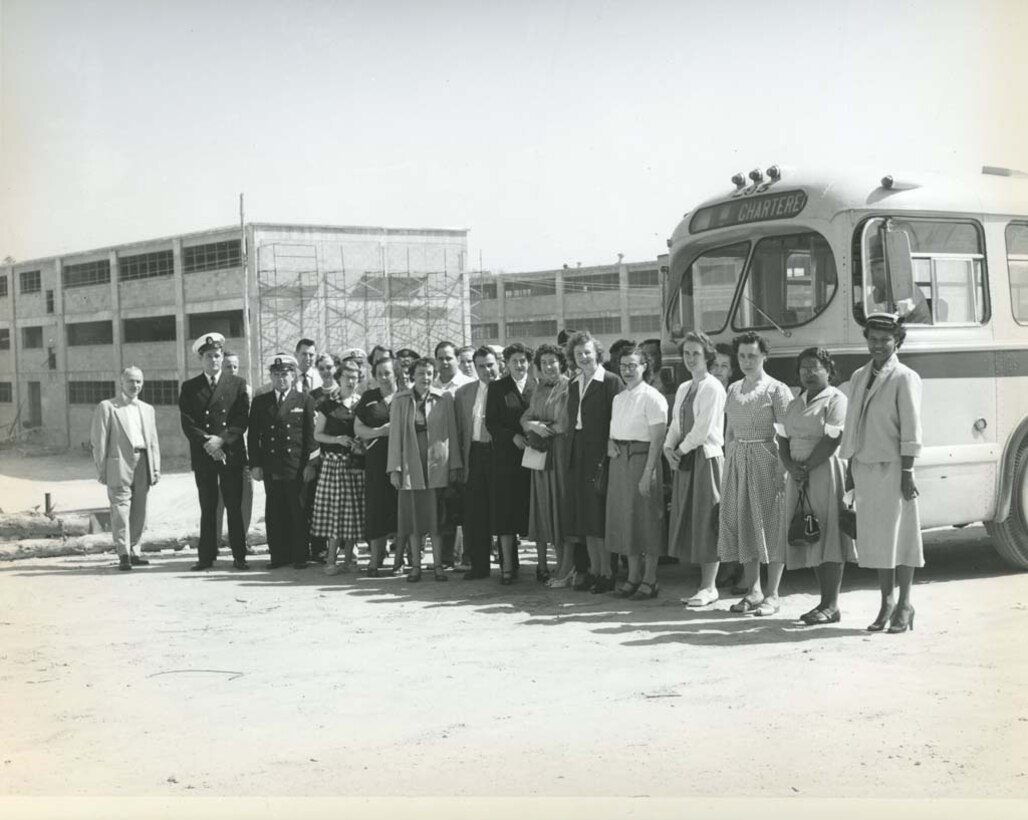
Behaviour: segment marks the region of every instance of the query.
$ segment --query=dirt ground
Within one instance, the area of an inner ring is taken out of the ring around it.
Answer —
[[[1028,797],[1028,577],[1009,568],[995,555],[981,526],[929,533],[927,566],[916,578],[916,630],[903,636],[864,632],[878,607],[874,573],[851,568],[845,582],[840,625],[805,628],[793,619],[817,602],[810,572],[786,573],[780,616],[765,619],[729,614],[730,597],[706,611],[685,611],[678,599],[694,589],[696,574],[686,566],[662,567],[660,598],[642,603],[542,587],[534,581],[534,549],[522,549],[523,578],[508,588],[489,580],[405,583],[403,578],[327,577],[315,569],[266,571],[266,556],[254,556],[250,574],[231,572],[225,559],[214,572],[191,573],[192,551],[156,553],[150,567],[119,574],[113,554],[0,563],[0,796],[498,796],[877,798]],[[0,505],[7,511],[32,507],[49,488],[64,509],[104,505],[105,497],[83,457],[28,459],[0,456]],[[152,495],[151,532],[195,530],[198,512],[190,473],[167,473]]]

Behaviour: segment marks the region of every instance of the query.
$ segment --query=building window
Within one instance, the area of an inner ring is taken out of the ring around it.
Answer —
[[[108,345],[113,343],[113,323],[109,321],[95,321],[66,324],[67,342],[68,346]]]
[[[630,332],[637,333],[646,333],[655,332],[659,333],[661,329],[661,319],[660,315],[631,315],[629,318],[629,326]]]
[[[119,257],[118,263],[120,280],[125,281],[164,276],[169,276],[173,274],[173,252],[169,250],[123,257]]]
[[[504,285],[505,296],[509,298],[516,298],[537,296],[541,296],[545,297],[554,295],[556,291],[554,280],[527,280],[523,281],[507,282]]]
[[[10,350],[11,344],[10,328],[2,328],[0,331],[0,350]]]
[[[26,349],[43,349],[43,329],[40,325],[22,328],[22,346]]]
[[[566,293],[607,292],[617,292],[620,287],[620,278],[618,272],[613,273],[581,275],[575,276],[565,276],[564,287]]]
[[[0,298],[8,296],[8,277],[5,275],[0,276]]]
[[[144,381],[140,396],[143,401],[153,405],[177,405],[179,396],[179,382],[175,380],[158,380],[148,381],[144,376]]]
[[[578,329],[587,330],[593,334],[609,334],[621,332],[621,320],[620,316],[607,316],[603,317],[576,317],[568,319],[568,325],[578,330]]]
[[[640,270],[638,271],[628,271],[628,278],[629,286],[633,288],[655,288],[659,287],[659,275],[657,270]]]
[[[150,317],[123,320],[123,339],[124,343],[171,341],[177,340],[175,315]]]
[[[63,288],[70,288],[105,284],[110,282],[110,262],[107,258],[102,260],[64,266],[62,273]]]
[[[497,339],[499,327],[498,323],[471,324],[471,338],[472,342],[480,342],[490,340]]]
[[[54,294],[54,290],[48,290],[45,292],[46,312],[48,314],[53,314],[55,309]]]
[[[476,301],[495,300],[497,297],[497,287],[495,283],[480,283],[476,284],[472,284],[470,288],[470,296],[471,300]]]
[[[36,270],[32,271],[23,271],[19,273],[20,293],[25,294],[38,293],[41,289],[41,271]]]
[[[557,320],[533,320],[525,321],[507,322],[506,327],[507,337],[515,339],[541,336],[555,338],[557,333]]]
[[[0,403],[13,403],[13,386],[11,382],[0,382]]]
[[[195,339],[206,333],[217,332],[227,337],[239,338],[243,336],[243,311],[225,311],[205,313],[189,314],[188,318],[189,334],[189,339]]]
[[[1011,223],[1006,230],[1006,240],[1010,291],[1013,314],[1016,321],[1021,324],[1028,324],[1028,224],[1020,223]]]
[[[69,381],[68,386],[68,398],[69,404],[88,405],[94,405],[115,395],[115,381]]]
[[[241,241],[237,239],[183,248],[183,268],[185,273],[189,273],[222,269],[241,266]]]

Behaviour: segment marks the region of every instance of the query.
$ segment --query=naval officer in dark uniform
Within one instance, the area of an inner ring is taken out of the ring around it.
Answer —
[[[315,415],[314,398],[294,388],[298,367],[296,357],[284,352],[275,354],[268,362],[272,391],[256,396],[250,411],[248,441],[251,474],[254,480],[264,481],[266,498],[265,519],[270,558],[269,568],[274,569],[290,564],[299,570],[307,566],[306,518],[301,503],[301,488],[307,463],[321,455],[314,438]]]
[[[205,570],[212,566],[218,554],[217,511],[220,487],[226,514],[234,569],[249,570],[246,560],[245,530],[241,510],[244,467],[246,456],[243,436],[247,427],[250,405],[246,380],[222,371],[224,336],[213,332],[201,336],[193,343],[193,350],[199,357],[204,372],[182,383],[179,400],[182,428],[190,443],[191,463],[198,491],[201,515],[198,561],[191,570]]]

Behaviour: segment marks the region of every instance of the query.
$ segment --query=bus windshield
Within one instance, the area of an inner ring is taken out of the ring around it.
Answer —
[[[750,243],[745,241],[712,250],[697,257],[683,274],[681,285],[669,317],[672,330],[676,333],[697,329],[714,334],[726,326],[734,294],[749,253]]]

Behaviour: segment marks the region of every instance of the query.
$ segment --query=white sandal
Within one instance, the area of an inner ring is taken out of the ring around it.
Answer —
[[[719,595],[716,590],[702,589],[690,598],[682,598],[681,602],[690,608],[698,608],[707,606],[714,603],[719,599]]]

